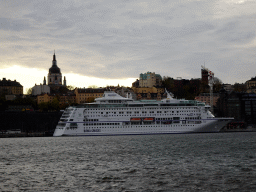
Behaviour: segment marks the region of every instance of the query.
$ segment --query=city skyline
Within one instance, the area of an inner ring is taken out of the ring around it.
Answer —
[[[201,78],[201,65],[205,65],[224,83],[243,83],[255,75],[256,67],[255,63],[256,31],[255,19],[256,11],[256,2],[249,0],[219,0],[209,1],[187,0],[176,2],[166,0],[145,2],[139,1],[57,1],[52,2],[40,1],[4,1],[0,4],[0,33],[1,42],[0,63],[0,72],[1,78],[16,80],[23,85],[25,94],[27,89],[43,82],[43,77],[48,75],[48,70],[51,66],[52,56],[55,50],[59,67],[63,76],[66,76],[67,84],[79,87],[87,87],[91,85],[102,87],[109,85],[118,85],[131,86],[132,82],[139,78],[139,74],[149,71],[165,76],[169,76],[174,78],[181,77],[185,79]]]

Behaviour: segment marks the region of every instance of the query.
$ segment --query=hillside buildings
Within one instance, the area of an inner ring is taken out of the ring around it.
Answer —
[[[44,94],[38,95],[36,100],[37,102],[37,104],[44,103],[49,103],[47,102],[51,103],[55,100],[54,99],[58,100],[58,101],[60,105],[65,104],[69,105],[72,104],[76,103],[76,95],[72,93],[68,94],[61,95],[51,94]]]
[[[141,72],[139,82],[139,87],[158,87],[162,86],[162,77],[158,74],[156,74],[153,72],[154,73],[149,72],[142,74]]]
[[[49,86],[44,84],[39,84],[41,85],[35,85],[32,89],[32,94],[33,96],[40,95],[46,93],[50,94],[50,87]]]
[[[149,72],[145,73],[141,73],[140,75],[140,78],[135,81],[132,85],[132,89],[131,94],[136,95],[136,96],[137,97],[132,99],[138,100],[145,99],[150,100],[154,99],[155,100],[161,100],[163,96],[164,92],[164,88],[162,86],[162,78],[159,74],[155,74],[155,72]]]
[[[210,105],[210,93],[200,93],[199,96],[197,96],[196,95],[195,100],[203,102],[207,104],[208,105]],[[217,107],[215,106],[217,106],[217,102],[219,98],[219,93],[213,93],[213,106]]]
[[[94,88],[76,88],[74,91],[74,93],[76,97],[76,103],[80,104],[81,103],[92,102],[96,98],[102,97],[104,93],[105,90],[106,92],[106,89],[102,88],[92,89]]]
[[[247,91],[245,92],[250,93],[256,93],[256,77],[254,77],[249,80],[245,82]]]
[[[0,96],[5,96],[6,100],[12,100],[16,98],[16,96],[21,95],[23,95],[23,87],[20,83],[15,80],[14,81],[8,80],[5,79],[7,78],[2,78],[4,79],[0,80]]]

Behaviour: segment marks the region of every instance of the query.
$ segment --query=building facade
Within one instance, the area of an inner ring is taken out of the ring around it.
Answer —
[[[210,105],[210,94],[208,93],[202,93],[200,94],[198,95],[200,96],[196,96],[195,99],[195,100],[206,103],[208,105]],[[215,106],[217,106],[217,102],[219,98],[219,94],[217,93],[213,93],[213,106],[217,107]]]
[[[162,77],[158,74],[156,74],[153,72],[154,73],[149,72],[142,74],[141,72],[139,82],[139,87],[155,87],[162,86]]]
[[[244,83],[246,84],[246,90],[247,88],[246,92],[249,93],[256,93],[256,77],[254,77]]]
[[[94,101],[95,98],[98,98],[103,96],[105,90],[106,92],[106,89],[102,88],[95,88],[97,89],[89,88],[76,88],[74,91],[76,98],[76,103],[80,104],[81,103],[85,103]]]
[[[56,98],[59,102],[60,106],[62,104],[71,104],[76,102],[76,98],[75,94],[66,94],[60,95],[50,94],[44,93],[46,94],[37,95],[37,104],[44,103],[42,102],[46,103],[50,103]]]
[[[218,105],[219,115],[225,117],[234,117],[235,121],[242,121],[248,124],[255,125],[256,123],[256,94],[254,93],[253,93],[231,92],[233,93],[228,94],[228,92],[222,89],[220,92],[220,98],[218,102]]]
[[[32,94],[33,96],[40,95],[44,93],[46,93],[50,94],[50,87],[48,85],[44,85],[40,84],[41,85],[35,85],[32,89]]]
[[[23,95],[23,87],[20,83],[15,80],[14,81],[8,80],[5,79],[7,78],[2,78],[4,79],[0,80],[0,95]]]
[[[135,88],[137,87],[132,87],[133,91],[137,96],[138,97],[134,100],[143,100],[141,99],[149,100],[162,100],[160,99],[164,98],[165,90],[164,88],[159,88],[153,87],[147,88],[149,87],[143,87]]]

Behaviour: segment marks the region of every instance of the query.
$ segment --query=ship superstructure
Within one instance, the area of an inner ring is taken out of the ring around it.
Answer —
[[[234,118],[215,118],[213,114],[209,111],[210,106],[198,101],[194,100],[175,99],[167,91],[167,98],[160,101],[152,100],[148,100],[134,101],[129,95],[125,98],[112,91],[105,91],[102,98],[96,98],[94,103],[89,103],[81,104],[75,107],[71,106],[65,109],[55,130],[54,136],[82,136],[105,135],[147,134],[159,134],[182,133],[205,132],[217,132]]]

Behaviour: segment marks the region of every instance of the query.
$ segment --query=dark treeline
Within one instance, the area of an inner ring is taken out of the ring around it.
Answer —
[[[169,91],[173,93],[176,98],[182,99],[182,98],[190,100],[194,100],[196,96],[197,96],[201,93],[209,93],[210,89],[209,85],[207,84],[206,84],[199,79],[193,79],[189,80],[185,79],[179,79],[181,80],[174,79],[170,77],[165,77],[164,75],[163,79],[162,84],[163,82],[163,87],[167,89]],[[218,79],[217,78],[213,86],[213,91],[214,93],[218,93],[220,90],[222,86],[222,82]]]
[[[43,102],[39,104],[37,104],[36,99],[36,97],[29,96],[25,98],[23,98],[19,97],[13,100],[7,100],[3,97],[0,97],[0,111],[8,111],[9,108],[13,106],[24,106],[25,111],[27,106],[30,109],[32,109],[36,111],[46,112],[51,111],[57,111],[62,110],[69,106],[70,105],[77,105],[74,103],[70,103],[60,104],[59,99],[57,94],[56,98],[54,98],[52,102]]]

